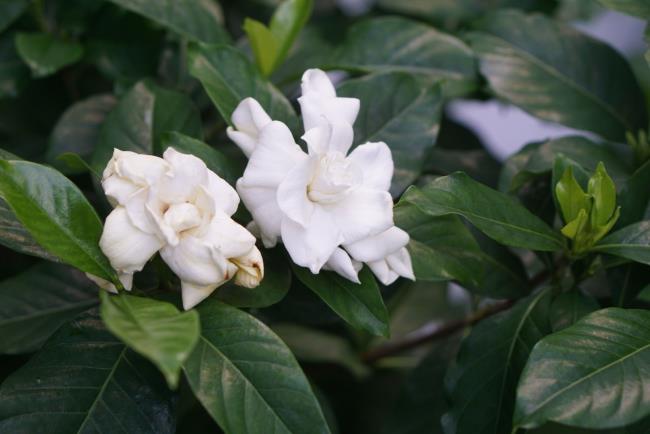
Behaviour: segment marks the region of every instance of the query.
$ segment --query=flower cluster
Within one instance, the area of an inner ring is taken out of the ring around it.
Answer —
[[[322,269],[332,270],[352,281],[359,282],[358,274],[363,262],[367,264],[382,283],[390,284],[400,276],[414,279],[410,257],[406,247],[409,240],[408,234],[393,224],[393,200],[388,192],[394,168],[390,148],[383,142],[361,144],[348,154],[353,142],[353,124],[359,112],[359,99],[337,97],[334,86],[322,70],[312,69],[305,72],[302,79],[302,95],[299,100],[305,132],[302,138],[307,144],[307,154],[296,144],[289,129],[284,123],[272,120],[256,100],[249,98],[242,101],[232,115],[233,128],[228,128],[228,135],[250,159],[243,176],[237,183],[237,190],[254,219],[253,232],[258,231],[265,245],[271,248],[280,238],[294,262],[317,273]]]
[[[255,244],[255,238],[243,227],[230,218],[239,205],[239,198],[235,190],[196,157],[178,152],[168,147],[162,158],[123,151],[116,149],[103,174],[102,186],[114,209],[107,218],[99,245],[117,271],[125,288],[130,290],[134,271],[139,271],[156,252],[181,279],[183,304],[185,309],[191,308],[212,293],[216,288],[233,277],[236,284],[247,287],[257,286],[263,276],[263,263],[261,255]]]

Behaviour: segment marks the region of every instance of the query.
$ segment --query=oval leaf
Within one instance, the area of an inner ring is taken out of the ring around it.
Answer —
[[[648,265],[650,265],[650,220],[646,220],[628,226],[609,235],[600,241],[592,250],[621,257]]]
[[[551,305],[550,314],[549,318],[554,332],[558,331],[570,326],[575,323],[580,319],[590,313],[599,309],[599,304],[592,296],[584,294],[578,290],[574,290],[560,294],[554,299]]]
[[[650,380],[650,311],[609,308],[593,313],[570,327],[546,337],[535,346],[521,378],[517,393],[517,401],[514,419],[515,426],[526,428],[539,426],[547,421],[553,421],[572,426],[601,429],[624,426],[640,419],[650,413],[650,398],[646,386]]]
[[[198,308],[201,318],[201,336],[197,345],[184,366],[184,372],[194,393],[208,412],[219,424],[224,431],[233,434],[262,434],[270,432],[288,434],[324,434],[329,432],[325,419],[311,388],[294,357],[282,341],[265,325],[247,313],[221,303],[212,298],[204,301]]]
[[[18,33],[15,40],[17,52],[20,56],[31,69],[34,77],[43,77],[53,74],[63,67],[76,62],[81,59],[83,52],[83,48],[79,43],[66,41],[55,39],[52,35],[44,33]]]

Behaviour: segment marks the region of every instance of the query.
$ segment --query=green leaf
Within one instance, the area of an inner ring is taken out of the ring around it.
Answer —
[[[66,41],[55,39],[52,35],[43,33],[18,33],[15,40],[17,52],[23,60],[30,68],[34,77],[44,77],[52,74],[64,67],[80,60],[83,54],[83,47],[77,42]]]
[[[621,217],[617,223],[617,227],[623,227],[644,219],[648,215],[648,208],[650,204],[650,189],[646,187],[650,184],[650,161],[648,161],[634,172],[626,181],[619,195],[618,201],[621,207],[622,211]]]
[[[195,310],[181,313],[173,304],[149,298],[137,297],[122,293],[117,296],[112,296],[102,290],[101,297],[101,316],[108,329],[131,348],[151,361],[161,370],[171,388],[177,387],[182,365],[186,361],[198,340],[200,332],[199,317]]]
[[[51,253],[44,249],[41,245],[37,243],[29,232],[18,219],[5,200],[0,198],[0,244],[1,244],[17,252],[46,259],[52,261],[58,261],[58,258]]]
[[[255,59],[262,75],[267,76],[273,72],[278,54],[278,42],[276,38],[269,28],[259,21],[248,18],[246,18],[244,22],[243,28],[250,42]]]
[[[99,140],[92,157],[92,166],[96,172],[101,173],[113,154],[114,147],[126,151],[149,154],[159,154],[162,147],[162,138],[165,133],[171,131],[177,131],[195,137],[202,137],[202,131],[199,111],[189,97],[183,94],[161,88],[147,81],[141,81],[135,85],[121,98],[119,102],[107,117],[100,131]]]
[[[502,434],[511,432],[511,415],[514,408],[516,385],[531,350],[536,342],[551,331],[548,322],[548,313],[550,302],[550,290],[546,289],[518,302],[510,309],[480,322],[463,341],[455,365],[448,374],[447,383],[451,399],[451,407],[444,420],[450,425],[451,431],[457,434],[474,434],[479,433]]]
[[[360,98],[361,102],[360,112],[354,125],[354,141],[356,145],[368,142],[377,142],[384,141],[391,149],[396,171],[392,179],[391,192],[395,197],[402,193],[421,173],[427,157],[435,143],[439,127],[443,101],[439,86],[422,87],[411,75],[402,73],[373,74],[359,79],[346,81],[338,90],[339,96]]]
[[[47,342],[42,350],[6,379],[0,388],[0,432],[15,433],[33,433],[46,431],[50,434],[61,434],[121,431],[127,433],[152,434],[172,434],[175,430],[175,416],[174,399],[157,370],[144,359],[132,352],[105,329],[100,319],[92,314],[84,316],[64,326]]]
[[[465,174],[459,172],[454,174],[436,179],[422,188],[410,187],[400,201],[416,204],[422,211],[433,217],[452,214],[461,215],[491,238],[505,245],[543,251],[554,251],[564,248],[564,241],[560,234],[552,230],[549,226],[510,197],[474,181]]]
[[[615,183],[622,186],[633,170],[630,163],[632,156],[629,148],[608,142],[600,143],[591,141],[583,137],[570,136],[551,140],[545,142],[528,144],[520,151],[508,159],[504,166],[499,183],[499,189],[505,192],[517,190],[531,175],[542,175],[552,171],[557,157],[562,156],[578,164],[585,171],[590,173],[595,171],[599,162],[604,162]],[[578,175],[574,170],[574,175]]]
[[[20,221],[39,244],[62,261],[83,271],[111,281],[118,282],[115,273],[98,245],[102,230],[102,224],[95,211],[78,188],[62,174],[50,168],[33,163],[21,161],[0,161],[0,193]]]
[[[550,420],[572,426],[602,429],[622,426],[635,422],[650,413],[650,397],[646,392],[648,380],[647,367],[650,363],[650,311],[610,308],[595,312],[570,327],[546,337],[534,347],[518,386],[514,424],[521,428],[533,428]]]
[[[231,124],[231,114],[239,103],[246,97],[253,97],[260,103],[272,119],[287,123],[290,128],[295,128],[298,123],[296,115],[289,101],[270,82],[265,79],[243,53],[232,47],[224,45],[217,45],[211,46],[200,44],[191,44],[188,49],[189,72],[200,81],[225,121]]]
[[[313,0],[284,0],[275,11],[270,21],[269,28],[278,43],[277,51],[275,57],[274,69],[276,69],[285,59],[298,35],[307,22],[309,18],[313,5]]]
[[[381,293],[369,268],[365,266],[359,274],[360,285],[338,275],[334,272],[322,271],[317,275],[312,274],[309,270],[292,264],[292,268],[296,276],[300,281],[317,295],[334,311],[343,319],[357,329],[366,330],[374,335],[387,337],[389,335],[388,312],[384,304]]]
[[[94,149],[97,145],[100,129],[108,114],[116,106],[116,99],[111,93],[92,96],[69,107],[58,120],[51,134],[46,155],[46,160],[64,173],[69,174],[83,173],[85,168],[72,169],[57,158],[61,155],[67,153],[75,153],[85,160],[90,160]]]
[[[14,21],[23,13],[29,4],[29,0],[0,0],[0,32],[2,32]]]
[[[577,182],[573,174],[573,168],[569,165],[565,170],[560,180],[555,186],[555,194],[560,206],[565,223],[573,222],[578,216],[581,210],[588,214],[591,210],[591,200],[589,195],[585,193],[581,186]]]
[[[16,97],[20,92],[29,80],[29,68],[23,62],[17,54],[13,38],[13,34],[0,35],[0,99],[8,97]]]
[[[172,1],[160,0],[109,0],[114,3],[154,21],[189,39],[211,43],[228,42],[230,38],[222,25],[223,19],[222,12],[217,2],[210,0],[176,0]]]
[[[500,11],[489,16],[480,27],[482,33],[471,34],[469,39],[480,60],[480,70],[487,79],[490,87],[497,96],[521,108],[535,116],[575,128],[592,131],[608,139],[623,141],[627,130],[635,131],[646,126],[647,118],[643,96],[632,71],[623,57],[614,49],[577,31],[573,28],[540,15],[527,15],[514,11]],[[606,77],[592,71],[608,70]],[[617,82],[618,86],[612,87],[610,82]]]
[[[214,295],[217,299],[225,303],[236,307],[249,308],[262,308],[270,306],[277,303],[283,299],[288,292],[291,284],[291,272],[284,258],[277,249],[273,250],[263,249],[262,253],[264,265],[264,277],[258,286],[254,288],[247,288],[236,285],[230,282],[219,288]]]
[[[637,16],[645,20],[650,19],[650,3],[646,0],[598,0],[603,6],[631,15]]]
[[[589,181],[588,188],[588,192],[593,198],[593,209],[591,215],[592,220],[591,222],[594,227],[606,225],[609,221],[616,208],[616,188],[612,180],[607,173],[605,167],[601,161],[598,166],[595,172]]]
[[[265,325],[247,313],[209,298],[199,305],[197,309],[201,318],[201,338],[184,367],[186,377],[196,397],[224,431],[233,434],[294,433],[298,434],[329,433],[323,414],[307,380],[294,357],[284,343]]]
[[[457,88],[474,88],[477,77],[475,59],[471,49],[460,40],[450,35],[438,31],[427,25],[399,17],[381,17],[365,20],[351,27],[346,40],[333,61],[333,65],[337,68],[361,72],[375,72],[400,71],[420,76],[431,81],[442,79]]]
[[[599,309],[597,301],[591,296],[585,294],[578,290],[571,290],[573,291],[563,293],[556,297],[552,302],[549,317],[553,331],[556,332],[572,325],[580,319],[590,313]]]
[[[628,226],[610,234],[599,242],[593,249],[595,251],[610,254],[648,265],[650,265],[650,220],[646,220]]]
[[[172,147],[180,152],[194,155],[202,160],[210,170],[214,172],[230,184],[234,185],[239,175],[238,168],[234,167],[225,155],[218,150],[203,142],[177,132],[170,132],[162,135],[161,144],[161,155],[168,147]]]
[[[82,273],[63,265],[45,263],[41,263],[15,276],[0,282],[0,354],[16,354],[36,351],[59,327],[73,318],[78,314],[98,304],[98,291],[96,286]]]

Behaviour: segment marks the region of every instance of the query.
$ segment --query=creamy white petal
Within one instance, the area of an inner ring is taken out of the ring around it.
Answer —
[[[360,283],[358,276],[358,272],[362,269],[362,265],[360,262],[352,260],[348,254],[342,248],[336,248],[328,260],[323,267],[323,269],[333,271],[346,278],[356,283]]]
[[[113,207],[126,204],[134,194],[147,188],[131,182],[124,178],[115,175],[105,178],[102,182],[102,187],[109,202]]]
[[[367,237],[384,231],[393,225],[393,205],[392,198],[388,192],[362,187],[358,187],[346,195],[344,199],[337,203],[327,206],[331,213],[335,218],[339,227],[345,243],[352,243]]]
[[[404,247],[379,260],[367,262],[368,265],[380,281],[385,285],[389,285],[395,281],[400,276],[407,278],[411,280],[415,280],[410,255],[407,249]]]
[[[208,181],[208,169],[204,162],[200,159],[193,155],[180,153],[170,146],[163,154],[163,158],[168,162],[172,169],[170,174],[161,177],[158,190],[158,195],[161,200],[167,203],[181,203],[187,201],[193,201],[196,197],[198,185],[207,185]]]
[[[348,152],[353,142],[353,130],[351,124],[343,122],[329,122],[306,131],[307,132],[301,138],[308,144],[309,154],[323,154],[330,151],[340,152],[344,155]]]
[[[396,226],[392,226],[384,232],[361,239],[353,243],[345,243],[343,246],[346,250],[355,260],[363,262],[368,262],[382,259],[406,246],[409,241],[409,234]]]
[[[371,270],[380,281],[383,285],[389,285],[393,283],[399,276],[395,271],[391,269],[386,261],[382,259],[383,260],[368,262],[367,264]]]
[[[288,218],[283,219],[281,225],[282,240],[293,261],[298,265],[309,268],[312,273],[317,274],[343,239],[335,220],[325,211],[320,206],[314,208],[311,220],[308,226],[304,227]]]
[[[314,175],[318,162],[318,158],[308,158],[294,167],[287,175],[278,188],[277,193],[277,199],[278,205],[284,216],[303,226],[310,224],[310,220],[314,210],[314,204],[308,197],[308,185]]]
[[[134,226],[131,222],[124,207],[116,207],[109,215],[106,220],[103,232],[99,242],[100,248],[108,258],[113,268],[122,273],[132,273],[141,270],[149,259],[163,246],[163,242],[157,237],[143,232]]]
[[[347,159],[362,169],[363,177],[363,184],[367,187],[385,191],[389,191],[394,170],[394,165],[391,152],[388,146],[383,142],[368,142],[357,147],[350,153]]]
[[[248,253],[239,257],[233,258],[230,260],[237,266],[238,270],[236,273],[234,281],[237,285],[249,288],[257,287],[260,283],[264,276],[264,265],[262,256],[257,247],[253,246]]]
[[[240,178],[237,183],[237,189],[246,207],[251,214],[265,247],[269,248],[275,246],[277,240],[281,233],[281,222],[283,215],[278,205],[276,196],[277,192],[277,187],[261,187],[249,184],[245,178]]]
[[[324,71],[316,69],[310,69],[303,74],[302,83],[302,96],[298,99],[301,109],[305,132],[317,126],[326,124],[328,122],[335,122],[346,123],[352,126],[358,114],[360,103],[358,99],[354,98],[348,98],[336,97],[336,93],[333,85]]]
[[[234,128],[229,126],[226,130],[227,135],[240,149],[246,157],[250,158],[250,157],[256,148],[258,143],[258,136],[252,136],[246,133],[239,131],[235,130]]]
[[[218,212],[212,220],[209,231],[202,237],[203,242],[209,245],[221,255],[228,259],[246,256],[255,245],[256,240],[254,236],[245,228],[226,215]]]
[[[229,216],[233,215],[237,210],[240,200],[239,196],[233,187],[213,172],[209,170],[208,173],[208,184],[207,188],[214,200],[215,208],[222,211]]]
[[[303,95],[311,93],[317,94],[323,97],[329,97],[331,98],[336,97],[335,89],[331,81],[325,72],[316,68],[305,70],[301,79],[301,90]]]
[[[239,146],[248,158],[256,148],[261,129],[271,122],[271,119],[258,102],[254,99],[249,97],[241,101],[233,113],[231,119],[236,129],[229,127],[227,131],[228,136]]]
[[[199,285],[184,281],[181,282],[182,300],[184,310],[188,310],[194,307],[209,296],[220,284]]]
[[[114,155],[114,166],[112,170],[119,176],[137,184],[143,186],[149,186],[158,182],[161,176],[170,170],[169,165],[161,158],[155,156],[143,154],[139,154],[129,151],[120,151],[115,148]]]

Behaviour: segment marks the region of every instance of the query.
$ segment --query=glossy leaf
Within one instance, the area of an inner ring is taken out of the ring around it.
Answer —
[[[500,243],[511,246],[544,251],[562,250],[564,242],[560,234],[556,232],[512,198],[474,181],[465,174],[459,172],[448,176],[441,177],[421,188],[410,187],[404,195],[402,201],[416,204],[423,211],[433,217],[454,214],[461,215],[487,235]]]
[[[447,383],[451,396],[451,407],[444,420],[450,426],[450,431],[459,434],[475,434],[479,432],[486,434],[502,434],[511,432],[511,417],[514,407],[517,382],[531,350],[536,342],[551,331],[548,321],[548,312],[550,301],[549,290],[547,289],[520,301],[507,311],[498,314],[479,323],[463,341],[455,365],[447,376]]]
[[[58,261],[58,258],[51,253],[44,249],[41,245],[37,243],[29,232],[18,219],[6,201],[0,198],[0,244],[1,244],[17,252],[46,259],[52,261]]]
[[[247,97],[254,97],[267,112],[272,119],[281,121],[286,123],[292,128],[297,125],[297,120],[294,110],[289,102],[270,82],[265,79],[243,53],[232,47],[224,45],[211,46],[198,44],[194,44],[189,47],[188,56],[189,70],[192,75],[200,81],[226,123],[231,123],[231,115],[240,101]]]
[[[98,288],[82,273],[63,265],[41,263],[15,276],[0,282],[0,354],[17,354],[35,351],[62,325],[80,313],[98,304]]]
[[[650,189],[646,187],[650,184],[650,162],[647,162],[637,169],[627,180],[618,197],[618,201],[623,212],[616,226],[623,227],[641,220],[647,217],[650,218],[650,214],[648,214],[648,209],[650,205]]]
[[[473,52],[462,41],[450,35],[438,31],[427,25],[399,17],[381,17],[363,21],[350,28],[347,38],[333,62],[336,67],[353,71],[372,72],[400,71],[422,76],[430,80],[444,79],[450,82],[452,86],[464,88],[473,86],[476,79],[476,66]]]
[[[298,35],[308,20],[313,6],[313,0],[284,0],[278,7],[274,13],[268,27],[278,42],[276,58],[274,67],[276,67],[283,62]]]
[[[572,167],[570,166],[565,169],[559,181],[555,186],[555,194],[561,209],[564,222],[568,224],[577,218],[581,210],[589,213],[591,209],[591,198],[583,189],[574,177]]]
[[[177,388],[182,364],[186,361],[198,340],[200,331],[199,318],[195,310],[181,313],[173,304],[149,298],[138,297],[122,293],[117,296],[111,296],[106,292],[102,291],[101,298],[102,302],[100,311],[102,319],[109,330],[127,344],[132,349],[151,360],[163,373],[170,387]]]
[[[246,33],[257,64],[263,76],[268,76],[273,72],[278,54],[278,42],[269,28],[259,21],[248,18],[246,18],[243,25],[243,29]]]
[[[613,255],[628,259],[634,261],[650,265],[650,221],[646,220],[628,226],[610,234],[600,241],[594,248],[596,251]]]
[[[228,42],[229,37],[222,25],[223,19],[221,10],[216,1],[209,0],[177,0],[173,1],[157,0],[109,0],[122,7],[144,16],[160,24],[189,39],[211,43]]]
[[[102,230],[102,224],[95,211],[78,188],[60,173],[50,168],[33,163],[20,161],[0,161],[0,192],[19,220],[39,244],[62,261],[82,270],[110,281],[115,281],[115,273],[98,245]]]
[[[23,13],[29,4],[29,0],[0,0],[0,32],[4,31],[5,29]]]
[[[541,118],[579,129],[592,131],[608,139],[622,141],[627,130],[635,131],[646,126],[647,118],[643,97],[633,73],[623,57],[610,47],[585,35],[570,27],[540,15],[527,15],[514,11],[501,11],[489,16],[480,27],[483,32],[470,35],[470,42],[480,59],[480,70],[497,96]],[[606,75],[592,73],[598,70],[607,70]],[[610,86],[613,80],[618,86]]]
[[[175,433],[175,416],[174,400],[163,379],[152,365],[128,349],[105,329],[100,319],[93,315],[85,315],[62,327],[30,361],[6,379],[0,388],[0,432],[31,433],[45,430],[50,434],[61,434],[121,431],[127,433],[158,434]]]
[[[575,323],[580,319],[590,313],[599,309],[598,303],[592,296],[584,294],[578,290],[573,290],[561,294],[554,299],[551,305],[549,316],[553,331],[556,332],[570,326]]]
[[[0,98],[13,97],[17,96],[29,80],[30,73],[28,68],[20,58],[15,48],[14,40],[12,34],[0,35]]]
[[[514,424],[519,427],[531,428],[552,421],[574,426],[599,429],[623,426],[639,420],[650,412],[650,399],[645,389],[650,373],[650,312],[643,310],[626,310],[618,308],[609,308],[593,313],[572,326],[546,337],[535,346],[521,378],[518,388]]]
[[[135,85],[123,96],[102,125],[97,146],[93,154],[92,166],[96,172],[101,173],[112,155],[114,147],[126,151],[149,154],[159,153],[163,134],[170,131],[177,131],[195,137],[201,138],[202,134],[201,120],[198,110],[189,97],[180,93],[164,89],[147,81],[141,81]]]
[[[323,415],[307,380],[294,357],[286,346],[266,325],[244,312],[209,298],[198,306],[201,322],[201,338],[184,367],[186,377],[196,397],[224,431],[232,434],[293,433],[307,434],[316,433],[330,433]]]
[[[337,91],[338,95],[359,98],[361,102],[360,112],[354,125],[354,141],[356,145],[368,142],[385,142],[391,149],[396,171],[392,179],[391,192],[396,197],[419,176],[428,155],[435,143],[439,127],[443,101],[439,86],[423,87],[410,75],[402,73],[387,73],[367,76],[359,79],[346,81]]]
[[[78,43],[56,39],[51,35],[43,33],[18,33],[15,40],[17,52],[20,56],[30,68],[34,77],[44,77],[52,74],[56,72],[60,69],[81,59],[83,52],[83,47]]]
[[[375,335],[387,337],[389,335],[388,314],[378,287],[372,274],[367,266],[359,272],[360,285],[329,271],[322,271],[317,275],[312,274],[309,270],[292,264],[292,268],[297,278],[306,286],[315,293],[336,313],[355,328],[365,330]]]
[[[78,168],[76,171],[57,159],[61,155],[67,153],[75,153],[88,162],[98,141],[100,129],[108,114],[114,107],[116,103],[116,98],[109,94],[94,95],[74,104],[63,113],[52,131],[46,156],[47,161],[52,164],[64,173],[69,174],[83,173],[85,169]]]

